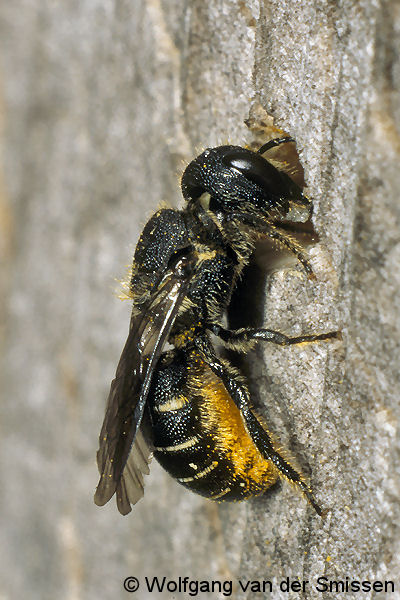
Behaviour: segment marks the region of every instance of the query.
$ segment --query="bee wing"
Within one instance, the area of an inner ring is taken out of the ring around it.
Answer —
[[[115,378],[112,382],[107,404],[105,416],[99,439],[99,449],[97,453],[97,462],[100,474],[100,480],[94,496],[95,503],[100,506],[105,505],[116,491],[118,509],[123,515],[131,511],[131,505],[137,502],[143,495],[143,474],[148,474],[151,455],[151,446],[146,435],[146,424],[142,420],[153,373],[179,309],[186,294],[191,275],[191,270],[185,259],[180,259],[174,270],[168,271],[140,315],[132,317],[130,331],[118,365]]]

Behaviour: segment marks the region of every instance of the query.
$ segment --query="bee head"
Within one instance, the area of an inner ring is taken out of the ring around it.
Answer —
[[[220,221],[233,218],[238,222],[248,222],[250,218],[272,221],[306,222],[311,215],[312,204],[303,194],[301,188],[285,173],[274,166],[261,155],[245,148],[230,145],[207,149],[189,164],[183,174],[181,183],[183,196],[190,203],[200,203],[203,209],[212,211]]]

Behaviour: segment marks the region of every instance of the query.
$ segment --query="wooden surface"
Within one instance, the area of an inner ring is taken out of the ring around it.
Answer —
[[[271,581],[274,591],[256,594],[234,589],[233,598],[334,598],[315,590],[316,578],[395,581],[395,595],[348,593],[347,598],[400,598],[399,557],[399,310],[400,10],[397,1],[341,3],[270,1],[168,2],[164,0],[53,2],[18,0],[0,6],[1,142],[0,207],[1,297],[1,534],[0,599],[185,598],[188,593],[147,593],[144,577]],[[91,501],[97,478],[95,455],[106,397],[129,324],[129,305],[116,300],[117,278],[123,279],[142,225],[160,201],[180,206],[179,178],[183,165],[204,147],[229,142],[242,145],[255,139],[243,121],[268,117],[296,139],[310,197],[314,199],[314,227],[321,241],[309,251],[318,279],[309,282],[296,265],[274,271],[265,281],[263,320],[267,326],[292,335],[341,329],[344,341],[289,348],[260,347],[245,359],[257,408],[311,481],[319,503],[330,511],[323,522],[294,490],[284,482],[259,499],[236,505],[217,505],[189,493],[153,464],[144,499],[127,518],[120,517],[113,502],[101,510]],[[287,577],[309,581],[306,594],[280,592],[279,583]],[[130,597],[122,585],[128,575],[138,576],[142,587]],[[225,597],[213,592],[199,598]]]

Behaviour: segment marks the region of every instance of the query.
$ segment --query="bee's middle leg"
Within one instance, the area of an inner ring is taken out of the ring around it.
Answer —
[[[239,352],[244,352],[253,347],[256,342],[261,341],[271,342],[283,346],[334,339],[341,339],[341,331],[336,331],[319,334],[315,334],[298,336],[292,337],[270,329],[245,328],[234,330],[227,329],[218,325],[214,325],[209,329],[218,337],[219,337],[226,347]]]

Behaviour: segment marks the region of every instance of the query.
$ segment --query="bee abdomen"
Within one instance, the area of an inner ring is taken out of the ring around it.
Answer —
[[[192,491],[214,500],[240,500],[261,493],[277,480],[277,472],[272,462],[262,457],[245,428],[239,411],[220,380],[214,375],[196,353],[181,350],[171,352],[161,361],[154,378],[149,404],[154,436],[155,457],[164,469],[180,483]],[[202,385],[197,385],[197,381],[206,382]]]
[[[193,438],[189,438],[187,442],[175,446],[157,447],[155,451],[155,457],[164,469],[172,475],[180,484],[194,492],[211,499],[236,501],[260,494],[276,480],[276,476],[272,467],[270,471],[266,468],[261,477],[256,478],[252,477],[250,464],[248,474],[239,471],[234,461],[221,453],[215,448],[210,452],[209,446],[204,439],[199,438],[198,442],[192,445]]]

